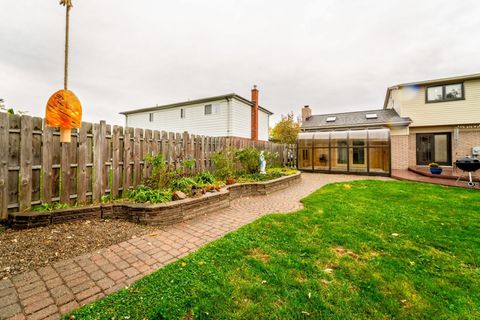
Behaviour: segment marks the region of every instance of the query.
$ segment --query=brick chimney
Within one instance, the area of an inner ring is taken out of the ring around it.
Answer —
[[[251,100],[254,105],[252,106],[251,113],[251,140],[257,141],[258,139],[258,117],[259,101],[258,103],[259,92],[256,85],[255,84],[253,88],[251,91]]]
[[[312,111],[309,106],[310,105],[305,105],[302,109],[302,123],[304,123],[310,116],[311,118],[312,112]]]

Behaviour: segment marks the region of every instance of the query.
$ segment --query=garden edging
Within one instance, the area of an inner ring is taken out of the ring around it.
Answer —
[[[141,204],[121,203],[105,204],[55,210],[56,211],[10,213],[8,219],[8,226],[17,229],[25,229],[78,220],[99,218],[106,219],[123,219],[132,222],[149,225],[167,226],[229,207],[231,200],[242,197],[266,195],[286,188],[301,181],[301,172],[264,182],[239,183],[228,186],[215,193],[209,193],[197,198],[189,198],[182,200],[156,204]]]

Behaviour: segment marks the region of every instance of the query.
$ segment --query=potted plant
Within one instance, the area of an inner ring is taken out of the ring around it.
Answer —
[[[430,172],[433,174],[441,174],[443,170],[439,165],[440,164],[435,163],[431,163],[429,164]]]

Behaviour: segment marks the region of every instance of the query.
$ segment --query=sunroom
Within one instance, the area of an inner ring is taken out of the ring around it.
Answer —
[[[358,130],[326,131],[304,132],[300,133],[297,140],[298,160],[298,170],[309,171],[339,173],[347,173],[371,175],[391,175],[390,129],[360,129]]]

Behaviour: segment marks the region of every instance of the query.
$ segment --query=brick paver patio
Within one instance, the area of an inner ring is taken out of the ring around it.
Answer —
[[[247,224],[268,213],[294,211],[302,207],[299,200],[327,183],[365,179],[372,179],[372,177],[304,173],[300,183],[288,189],[269,195],[233,200],[230,208],[156,231],[109,247],[96,252],[84,255],[0,281],[0,319],[58,319],[61,315],[131,284],[140,278],[194,251],[201,246]]]

